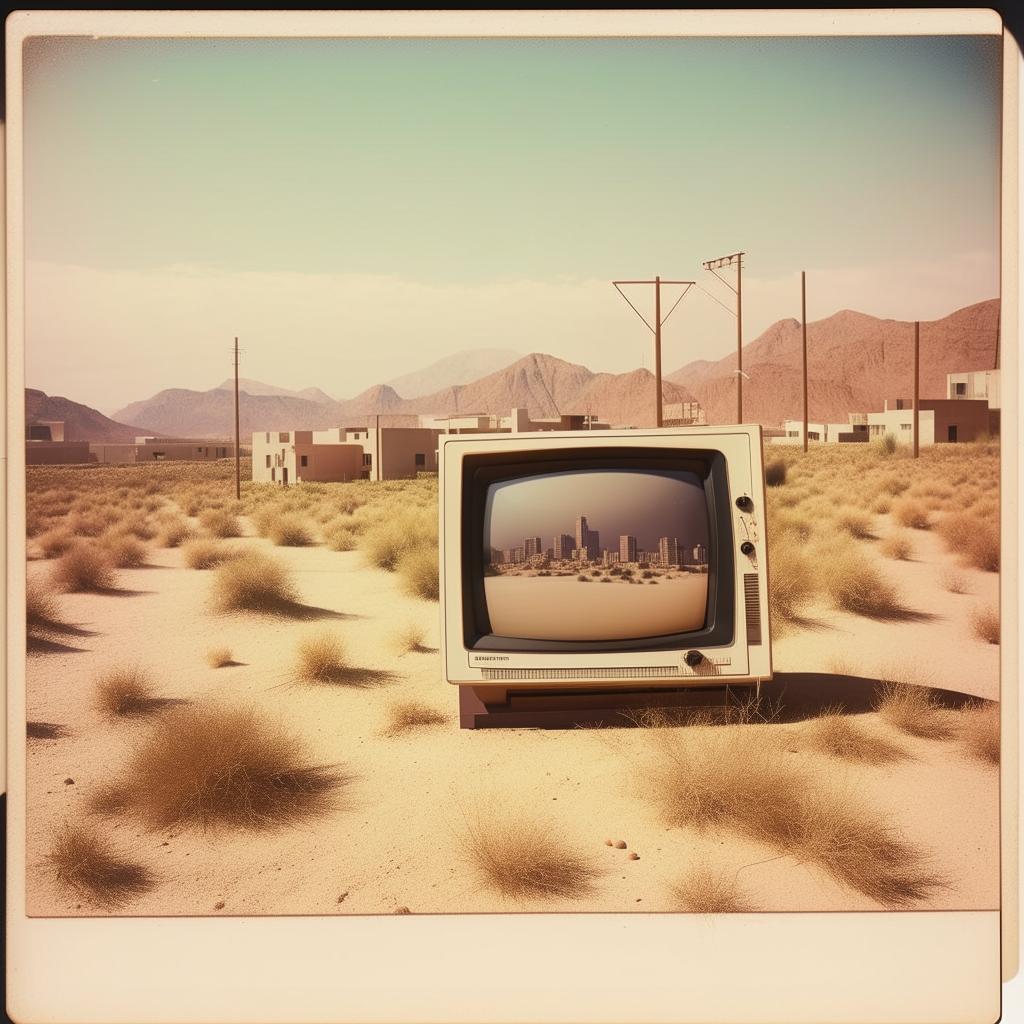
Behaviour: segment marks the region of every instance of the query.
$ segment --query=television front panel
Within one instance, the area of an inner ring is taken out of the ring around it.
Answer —
[[[771,677],[764,522],[764,483],[761,433],[758,426],[525,434],[443,435],[439,440],[442,649],[446,680],[455,684],[498,689],[679,686],[755,682]]]

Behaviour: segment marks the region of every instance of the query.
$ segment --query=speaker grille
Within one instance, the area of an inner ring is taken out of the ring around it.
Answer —
[[[745,613],[747,630],[747,642],[751,645],[761,645],[762,641],[759,591],[757,574],[744,574]]]
[[[658,678],[677,678],[682,675],[679,669],[671,666],[634,666],[614,668],[580,668],[536,669],[484,668],[482,671],[484,680],[540,680],[553,678],[595,680]]]

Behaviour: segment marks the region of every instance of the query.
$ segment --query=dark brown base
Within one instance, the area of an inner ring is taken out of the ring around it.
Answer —
[[[505,727],[548,728],[572,728],[580,726],[627,726],[633,721],[632,715],[646,709],[691,709],[744,706],[754,695],[756,684],[741,686],[723,686],[664,688],[622,691],[610,690],[479,690],[469,686],[459,686],[460,727],[466,729]]]

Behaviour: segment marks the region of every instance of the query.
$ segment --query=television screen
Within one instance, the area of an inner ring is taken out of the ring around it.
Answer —
[[[640,639],[701,630],[707,618],[709,520],[703,479],[687,470],[592,469],[534,474],[490,484],[484,506],[484,597],[493,636],[528,640],[607,641]]]

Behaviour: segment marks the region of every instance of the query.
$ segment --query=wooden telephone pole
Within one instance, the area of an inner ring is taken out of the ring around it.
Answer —
[[[802,332],[802,365],[803,379],[802,383],[803,397],[803,451],[808,452],[808,431],[809,427],[808,418],[808,377],[807,344],[806,290],[806,271],[801,271],[801,292],[802,312],[801,316]]]
[[[703,268],[713,274],[737,295],[735,313],[737,323],[737,423],[743,423],[743,386],[742,347],[742,271],[745,252],[741,251],[701,263]],[[735,287],[715,271],[725,267],[731,268],[735,267],[737,274]]]
[[[240,428],[239,405],[239,357],[238,340],[237,335],[234,339],[234,405],[235,427],[235,468],[236,500],[240,500]]]
[[[624,280],[612,281],[613,285],[627,303],[653,333],[655,338],[655,384],[656,394],[655,399],[656,427],[663,427],[663,409],[661,355],[662,328],[689,289],[696,282],[690,281],[676,281],[664,280],[657,276],[652,280]],[[653,325],[643,316],[622,290],[621,285],[655,285],[655,324]],[[661,285],[684,286],[682,292],[666,315],[661,317]]]
[[[915,320],[914,337],[914,382],[913,405],[913,457],[918,459],[919,453],[919,373],[920,369],[919,356],[920,322]]]

